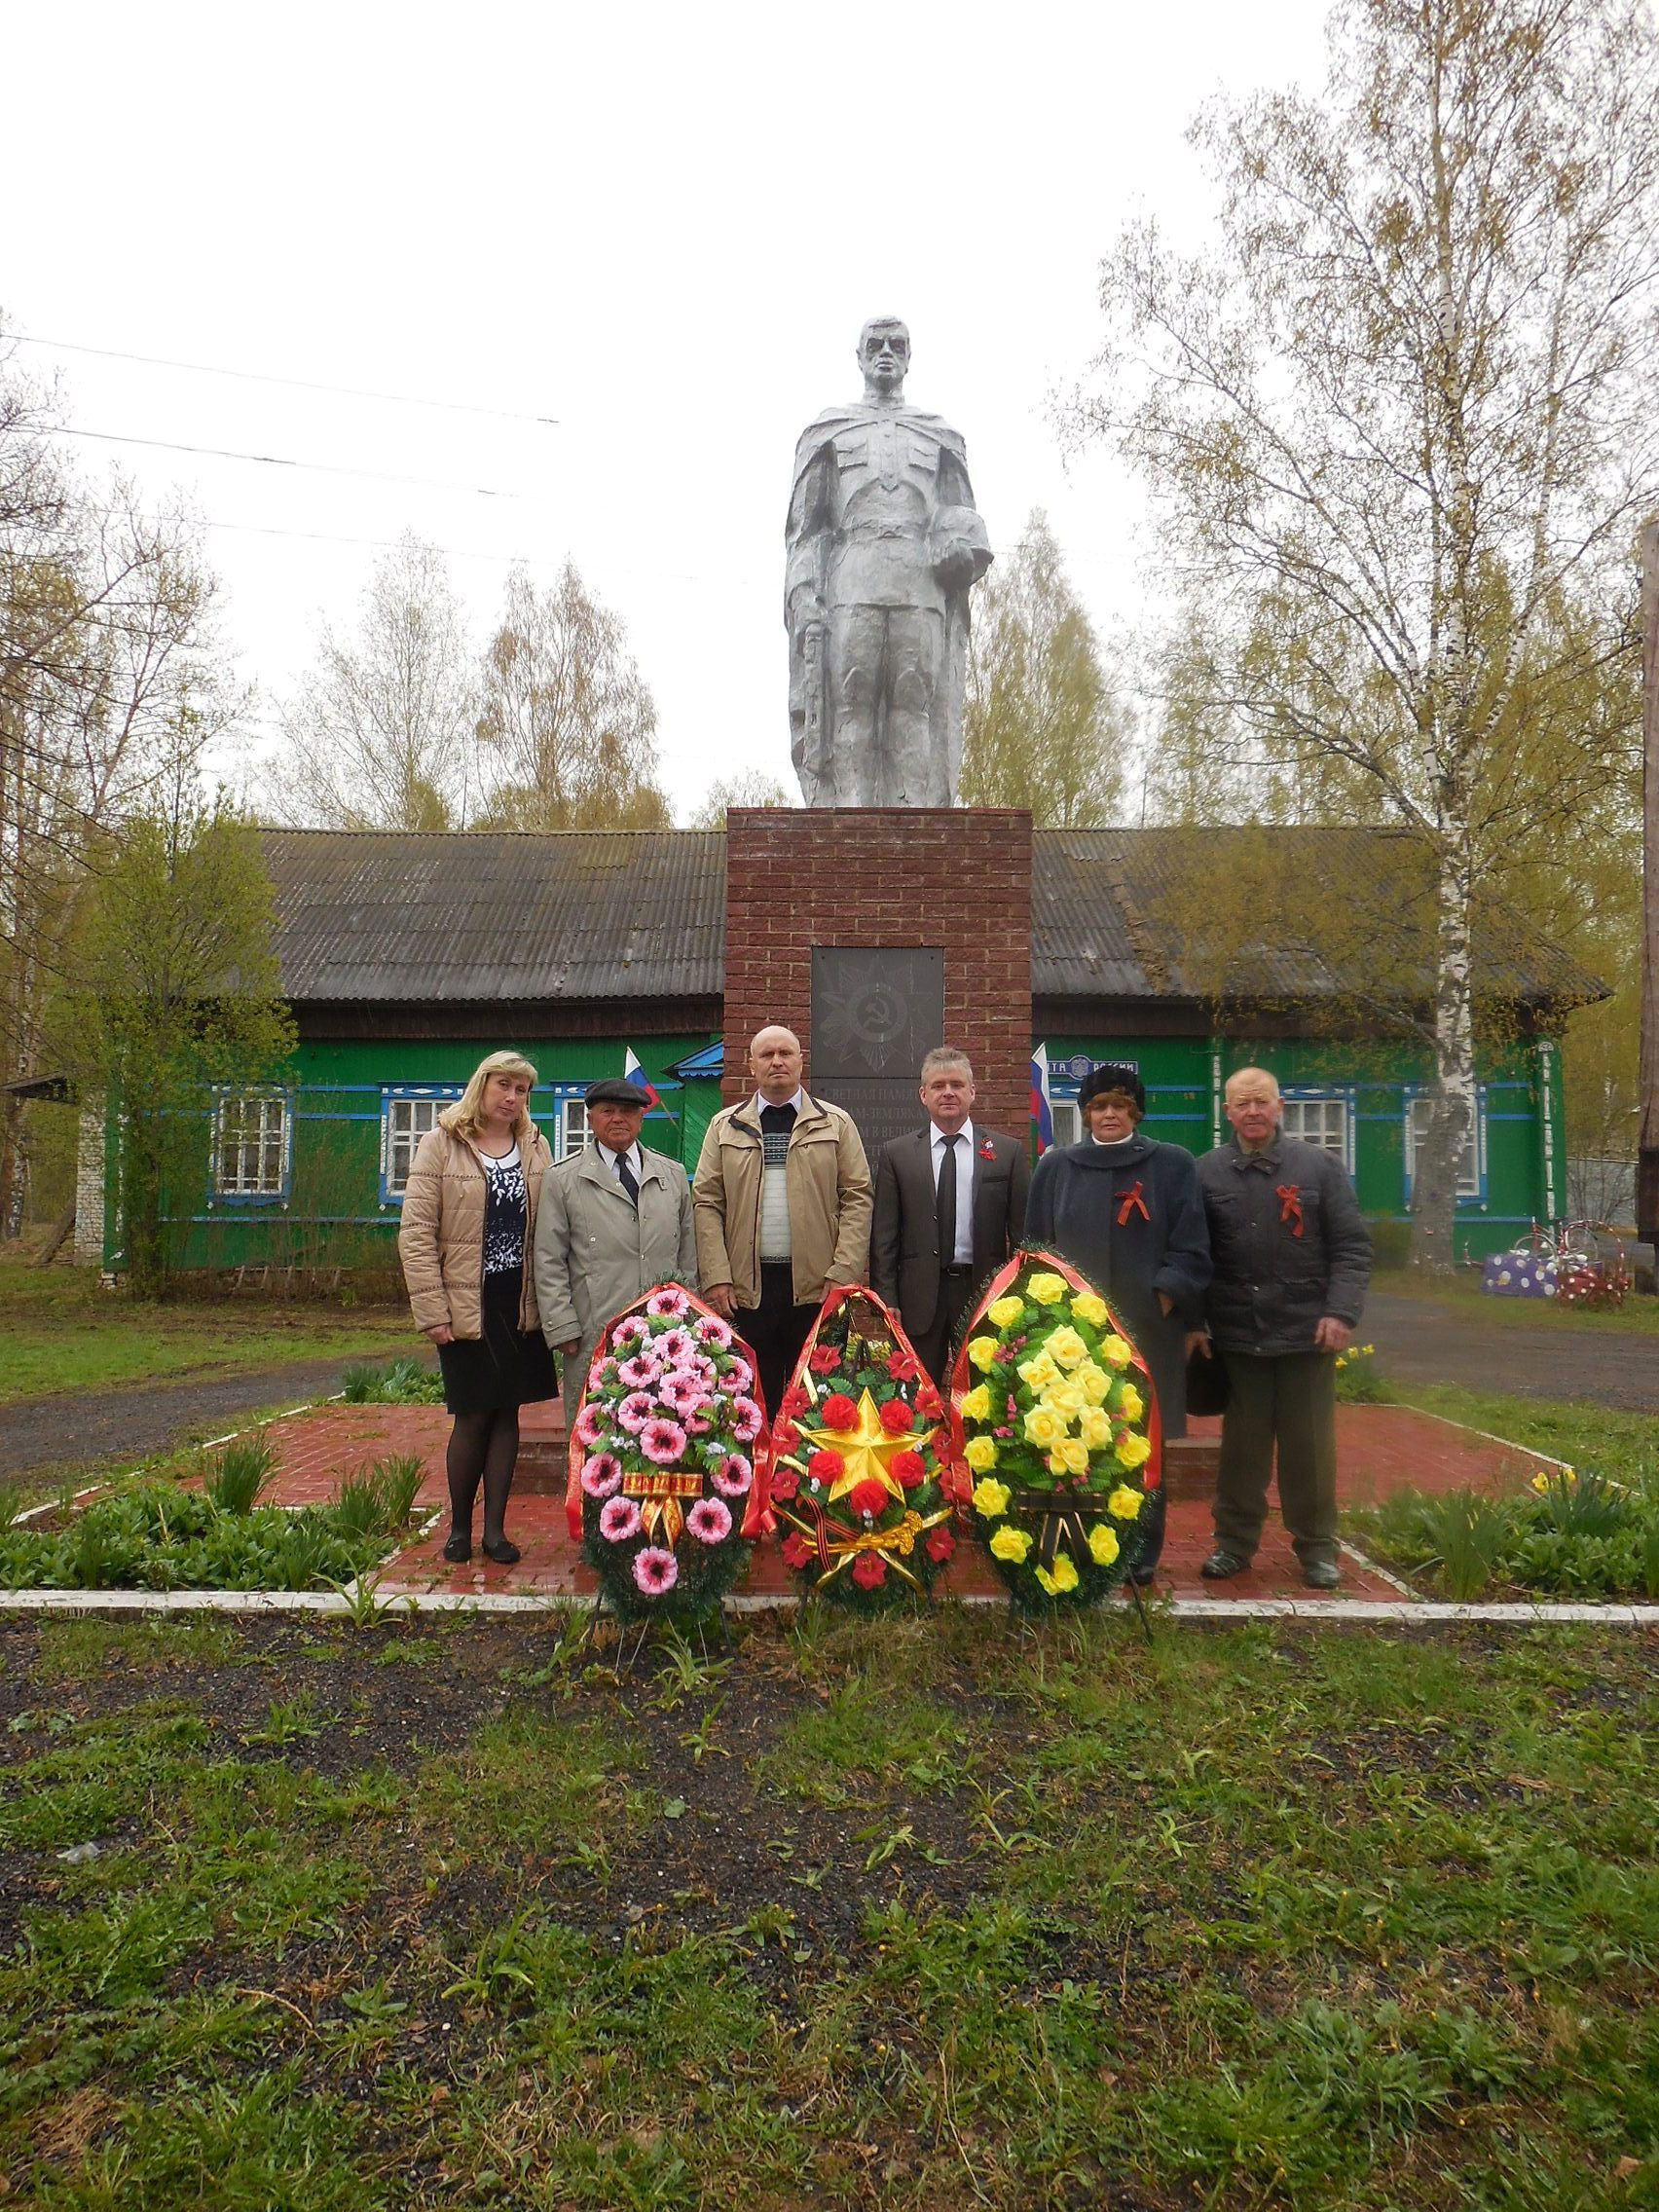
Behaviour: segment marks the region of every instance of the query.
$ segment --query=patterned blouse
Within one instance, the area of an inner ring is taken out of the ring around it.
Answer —
[[[516,1141],[511,1150],[498,1160],[480,1154],[487,1179],[484,1235],[484,1275],[522,1274],[528,1220],[528,1195],[520,1153]]]

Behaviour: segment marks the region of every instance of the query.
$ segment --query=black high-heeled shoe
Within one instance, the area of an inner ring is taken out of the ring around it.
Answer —
[[[457,1530],[452,1533],[443,1548],[443,1559],[454,1564],[468,1564],[472,1558],[471,1534]]]
[[[522,1556],[520,1548],[503,1535],[496,1539],[484,1538],[481,1547],[484,1556],[498,1565],[510,1566],[519,1562]]]

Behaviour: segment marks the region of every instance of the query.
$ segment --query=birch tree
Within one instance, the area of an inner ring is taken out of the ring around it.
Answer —
[[[147,512],[118,475],[96,491],[77,479],[53,449],[50,435],[62,417],[55,391],[19,375],[0,345],[0,1063],[7,1081],[42,1074],[48,1008],[69,977],[74,918],[88,883],[88,854],[154,800],[234,718],[238,704],[223,681],[212,622],[214,588],[183,511]],[[0,1107],[0,1231],[15,1235],[20,1221],[27,1177],[27,1116],[14,1093]]]
[[[315,659],[280,711],[284,745],[262,796],[262,811],[273,819],[302,827],[424,830],[463,829],[478,787],[475,758],[479,691],[474,647],[442,553],[409,532],[379,562],[362,596],[354,631],[341,633],[326,617],[319,621]]]
[[[1299,774],[1314,764],[1366,790],[1419,843],[1432,886],[1432,1109],[1415,1186],[1414,1261],[1433,1271],[1452,1265],[1456,1162],[1474,1112],[1475,930],[1502,858],[1599,773],[1594,742],[1540,776],[1540,730],[1557,728],[1604,648],[1573,611],[1626,600],[1634,532],[1658,484],[1659,79],[1654,23],[1639,0],[1346,0],[1331,17],[1329,75],[1318,99],[1286,92],[1206,110],[1192,132],[1220,188],[1219,243],[1196,254],[1174,250],[1152,220],[1128,226],[1101,268],[1107,341],[1069,415],[1076,435],[1110,435],[1150,481],[1171,580],[1200,610],[1207,699],[1219,737]]]
[[[965,707],[961,793],[965,804],[1029,808],[1039,827],[1079,828],[1103,826],[1112,820],[1122,794],[1129,733],[1127,716],[1110,685],[1092,627],[1065,573],[1062,556],[1044,510],[1034,509],[1014,555],[991,570],[976,595]]]
[[[486,816],[488,826],[520,830],[640,830],[668,827],[671,813],[657,781],[656,711],[650,690],[627,647],[625,624],[590,592],[572,562],[567,562],[555,584],[539,591],[527,571],[515,570],[509,578],[502,616],[485,655],[484,700],[479,726],[492,779]]]

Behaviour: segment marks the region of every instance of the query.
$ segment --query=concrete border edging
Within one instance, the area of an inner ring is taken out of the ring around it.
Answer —
[[[1627,1604],[1420,1602],[1406,1605],[1392,1601],[1333,1598],[1186,1598],[1159,1600],[1148,1609],[1153,1620],[1222,1622],[1272,1619],[1397,1624],[1592,1625],[1659,1630],[1659,1604]],[[42,1615],[199,1613],[352,1615],[357,1608],[344,1592],[132,1591],[40,1591],[0,1592],[0,1618],[17,1613]],[[387,1620],[424,1613],[473,1612],[484,1614],[545,1613],[590,1610],[593,1599],[585,1594],[547,1592],[465,1593],[400,1589],[377,1595],[376,1618]],[[725,1609],[740,1614],[793,1609],[801,1602],[792,1593],[728,1597]],[[1001,1596],[969,1594],[942,1604],[1007,1610]]]

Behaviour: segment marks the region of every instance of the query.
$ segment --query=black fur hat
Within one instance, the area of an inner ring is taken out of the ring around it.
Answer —
[[[1089,1101],[1098,1095],[1109,1092],[1122,1092],[1134,1100],[1138,1112],[1144,1116],[1146,1101],[1145,1088],[1136,1069],[1128,1064],[1108,1062],[1094,1067],[1081,1086],[1078,1096],[1079,1111],[1086,1113]]]

